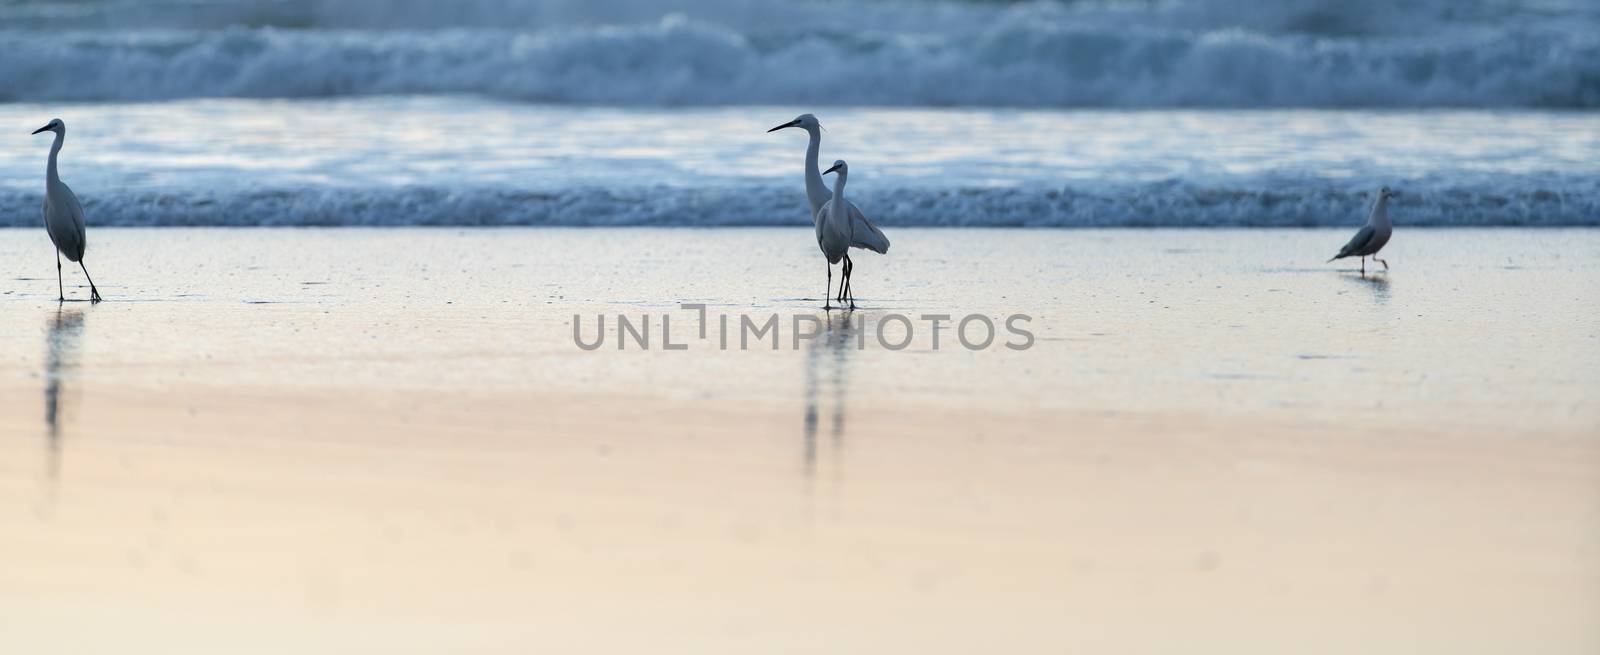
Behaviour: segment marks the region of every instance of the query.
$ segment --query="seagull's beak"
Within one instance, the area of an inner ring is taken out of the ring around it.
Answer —
[[[839,165],[834,165],[828,169],[823,172],[823,174],[832,173],[836,171],[841,167]]]
[[[767,131],[769,133],[785,128],[798,126],[800,122],[799,118],[786,123],[772,128]]]
[[[40,128],[32,132],[34,135],[50,130],[50,124]]]

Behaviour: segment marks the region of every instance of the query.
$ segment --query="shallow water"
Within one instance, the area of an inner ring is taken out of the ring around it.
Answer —
[[[1509,430],[1594,426],[1600,353],[1596,346],[1596,233],[1589,230],[1402,230],[1384,254],[1395,270],[1358,276],[1356,261],[1322,262],[1347,234],[1330,230],[1192,231],[907,230],[891,231],[891,255],[858,254],[855,287],[861,306],[848,328],[866,331],[868,347],[843,348],[864,403],[880,396],[942,404],[1162,411],[1222,409],[1337,421],[1344,417],[1499,426]],[[96,230],[88,261],[109,303],[55,305],[47,238],[41,231],[4,231],[0,258],[13,264],[4,333],[14,381],[37,376],[50,325],[61,315],[78,316],[85,338],[74,348],[88,367],[79,378],[149,386],[179,379],[223,385],[261,382],[332,386],[549,391],[593,386],[658,389],[667,395],[708,394],[793,399],[801,385],[793,316],[820,316],[825,273],[804,228],[719,230],[636,229],[366,230]],[[746,352],[697,337],[699,314],[681,303],[706,303],[713,324],[725,313],[735,342],[742,314],[758,322],[779,314],[780,352],[770,353],[770,338]],[[971,353],[947,331],[936,353],[926,315],[989,316],[996,324],[994,347]],[[615,352],[618,314],[656,325],[654,348]],[[572,319],[591,343],[601,314],[610,321],[604,349],[588,353],[574,346]],[[1000,347],[1026,340],[1005,330],[1005,319],[1020,313],[1037,340],[1028,351]],[[671,319],[688,352],[663,351],[659,329],[663,314]],[[896,352],[906,325],[892,318],[880,343],[878,325],[893,314],[911,319],[911,346]]]
[[[58,304],[43,231],[0,229],[0,447],[0,646],[31,652],[255,652],[750,652],[782,647],[835,652],[974,652],[1003,639],[1023,650],[1166,652],[1225,642],[1231,652],[1479,652],[1593,652],[1600,537],[1600,348],[1596,348],[1600,236],[1591,230],[1401,230],[1386,251],[1388,274],[1320,263],[1345,230],[891,230],[892,254],[856,256],[857,312],[821,311],[822,271],[807,229],[92,230],[89,264],[108,301],[90,306],[78,275]],[[1033,348],[968,350],[921,330],[923,314],[1032,315]],[[571,321],[670,314],[678,350],[666,351],[657,321],[650,350],[576,347]],[[784,341],[724,351],[697,336],[687,301],[719,314],[783,315]],[[901,313],[919,327],[904,351],[876,344],[876,328]],[[816,340],[792,342],[790,316],[828,321]]]

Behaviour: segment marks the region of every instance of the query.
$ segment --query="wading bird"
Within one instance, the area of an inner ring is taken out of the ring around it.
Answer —
[[[853,267],[848,255],[848,249],[854,241],[854,223],[850,218],[850,211],[855,207],[843,196],[848,174],[848,165],[842,160],[836,160],[834,164],[822,174],[837,173],[830,199],[823,204],[814,218],[817,242],[829,265],[829,288],[831,292],[831,265],[843,261],[843,273],[838,300],[849,303],[850,308],[854,309],[855,305],[850,285],[850,277]],[[829,306],[825,297],[825,309]]]
[[[819,121],[811,114],[802,114],[790,122],[769,129],[768,133],[786,128],[797,127],[805,130],[809,137],[805,163],[806,196],[819,237],[819,245],[823,234],[821,210],[834,196],[823,180],[818,164],[821,135]],[[842,208],[847,210],[849,234],[848,246],[870,250],[885,255],[891,244],[886,236],[854,205],[845,201]],[[839,293],[835,298],[843,302],[846,297],[848,280],[853,267],[846,249],[839,258],[830,257],[828,292],[825,296],[825,308],[832,293],[831,276],[831,264],[843,260],[845,268]]]
[[[49,131],[55,134],[48,160],[46,176],[46,194],[43,209],[43,216],[46,229],[57,250],[58,278],[58,300],[65,301],[60,259],[63,254],[68,260],[79,264],[90,284],[92,302],[99,302],[101,298],[82,260],[86,249],[86,232],[83,212],[80,203],[69,187],[59,179],[57,165],[58,154],[63,145],[65,134],[64,122],[57,118],[37,130],[33,134]]]
[[[1361,275],[1365,273],[1365,258],[1370,255],[1388,271],[1389,267],[1385,260],[1377,258],[1376,254],[1383,248],[1392,235],[1392,225],[1388,215],[1387,200],[1400,194],[1385,186],[1379,190],[1377,198],[1371,210],[1366,224],[1357,233],[1329,262],[1351,256],[1361,256]]]

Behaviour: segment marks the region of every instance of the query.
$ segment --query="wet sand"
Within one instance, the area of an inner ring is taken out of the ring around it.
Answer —
[[[896,231],[892,255],[857,257],[857,313],[817,311],[823,271],[804,230],[606,230],[101,230],[92,236],[89,265],[109,302],[56,304],[43,231],[0,230],[6,285],[0,308],[0,646],[24,652],[975,652],[1595,652],[1600,633],[1600,231],[1415,230],[1396,235],[1387,276],[1321,263],[1344,231]],[[904,351],[851,347],[890,315],[1028,313],[1037,341],[1029,350],[934,348],[922,329]],[[781,348],[721,351],[690,333],[694,315],[678,303],[707,303],[710,314],[815,315],[830,321],[819,339]],[[575,347],[571,324],[603,315],[671,315],[687,351]]]

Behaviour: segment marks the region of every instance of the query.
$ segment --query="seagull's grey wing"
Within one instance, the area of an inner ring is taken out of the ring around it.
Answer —
[[[849,212],[852,230],[852,246],[870,250],[885,255],[891,244],[887,238],[854,204],[850,202]]]
[[[1360,229],[1357,233],[1339,252],[1338,257],[1342,257],[1351,256],[1362,251],[1374,238],[1376,231],[1370,224]]]

